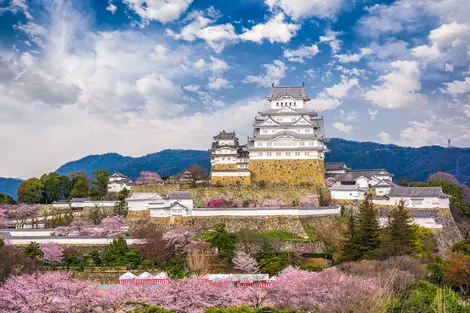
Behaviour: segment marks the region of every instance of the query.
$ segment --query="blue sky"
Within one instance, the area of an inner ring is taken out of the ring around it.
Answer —
[[[244,0],[236,1],[162,0],[83,0],[79,1],[51,0],[0,0],[0,148],[0,177],[29,177],[53,170],[65,162],[91,154],[111,152],[137,156],[169,148],[207,149],[213,136],[221,129],[236,130],[243,143],[252,130],[252,122],[257,111],[268,105],[264,97],[269,94],[271,85],[299,85],[304,81],[311,100],[309,106],[324,116],[327,136],[362,141],[373,141],[407,146],[446,145],[449,137],[455,146],[470,147],[470,7],[467,0],[362,1],[330,0]]]

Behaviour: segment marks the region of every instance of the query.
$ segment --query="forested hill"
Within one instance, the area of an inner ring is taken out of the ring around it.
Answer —
[[[447,172],[456,176],[460,182],[470,185],[470,148],[445,148],[437,146],[430,146],[418,148],[401,147],[393,145],[386,145],[368,142],[358,142],[339,139],[331,139],[328,145],[331,151],[327,154],[326,161],[344,161],[350,168],[357,169],[384,168],[393,173],[396,181],[401,177],[417,181],[425,181],[430,174],[440,171]],[[98,155],[91,155],[78,160],[67,163],[60,167],[57,172],[65,175],[72,171],[84,170],[90,173],[98,169],[106,169],[112,172],[117,171],[131,177],[137,177],[141,171],[157,171],[161,176],[174,175],[188,168],[195,163],[208,170],[210,165],[207,151],[195,150],[164,150],[159,152],[140,157],[128,157],[113,153]],[[0,191],[16,197],[16,190],[21,181],[12,179],[0,179]]]

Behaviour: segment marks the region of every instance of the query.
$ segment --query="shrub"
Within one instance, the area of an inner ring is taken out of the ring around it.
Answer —
[[[445,272],[445,267],[449,265],[449,262],[439,257],[435,257],[434,262],[426,264],[426,266],[425,266],[428,276],[432,283],[439,284],[443,283]]]
[[[420,260],[412,257],[406,256],[400,256],[396,257],[393,257],[379,263],[379,269],[382,271],[393,269],[409,272],[413,276],[415,280],[421,280],[426,277],[426,273],[425,268],[423,264]]]
[[[452,247],[452,252],[461,253],[465,254],[466,255],[470,255],[470,239],[466,239],[455,243]]]
[[[154,261],[152,260],[146,259],[141,262],[141,266],[145,268],[150,268],[154,266]]]

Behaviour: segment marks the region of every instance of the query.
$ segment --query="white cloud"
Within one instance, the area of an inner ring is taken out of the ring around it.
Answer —
[[[114,5],[113,5],[111,1],[108,1],[108,7],[107,5],[106,10],[110,11],[112,14],[116,14],[115,13],[117,9],[118,8]]]
[[[391,144],[393,142],[391,134],[386,132],[381,132],[377,134],[377,135],[379,139],[379,143],[386,144]]]
[[[191,92],[195,92],[199,90],[200,88],[200,86],[198,85],[191,84],[193,85],[188,85],[184,87],[184,89]]]
[[[341,49],[341,45],[342,41],[338,39],[337,40],[337,36],[343,34],[343,32],[337,32],[330,30],[328,30],[325,35],[326,36],[320,36],[318,40],[322,43],[328,43],[334,54],[338,53]]]
[[[208,86],[208,88],[212,90],[227,89],[233,88],[233,87],[228,80],[225,79],[220,77],[211,77]]]
[[[255,25],[252,29],[244,31],[240,36],[241,39],[247,41],[252,41],[257,43],[261,43],[265,39],[272,43],[277,42],[284,43],[289,42],[291,38],[295,36],[296,32],[300,29],[300,25],[292,24],[285,22],[285,16],[283,13],[279,13],[274,17],[263,24],[259,24]]]
[[[469,118],[470,120],[470,106],[469,104],[465,104],[461,106],[461,110],[465,117]]]
[[[28,20],[33,20],[33,18],[29,11],[29,8],[27,3],[26,0],[11,0],[11,1],[6,7],[0,8],[0,16],[4,13],[9,11],[15,14],[19,12],[22,12]],[[0,4],[4,4],[3,1],[0,1]]]
[[[470,77],[466,77],[463,81],[455,81],[448,83],[444,83],[445,86],[446,84],[446,88],[440,90],[443,92],[450,95],[455,96],[462,94],[470,93]]]
[[[335,98],[340,99],[344,98],[351,89],[355,86],[359,86],[359,84],[358,79],[354,78],[355,79],[348,79],[344,77],[343,76],[341,83],[338,84],[328,88],[325,88],[324,92],[329,96]]]
[[[420,77],[420,70],[419,70],[417,61],[396,61],[391,63],[392,71],[385,75],[383,75],[378,79],[383,83],[379,86],[373,86],[373,89],[364,94],[364,98],[378,106],[391,109],[414,106],[424,104],[426,103],[426,97],[416,91],[421,90]]]
[[[334,128],[340,132],[349,133],[355,128],[351,125],[348,125],[340,122],[336,122],[334,123],[333,124]]]
[[[325,88],[323,92],[319,93],[317,97],[310,102],[313,108],[318,111],[331,110],[335,109],[342,104],[342,100],[348,93],[352,88],[359,85],[358,79],[349,79],[343,76],[340,83],[328,88]]]
[[[267,72],[263,75],[257,75],[259,76],[250,75],[246,76],[243,82],[246,83],[255,83],[260,86],[267,87],[271,87],[272,83],[279,84],[280,79],[284,78],[287,67],[283,62],[279,60],[275,60],[272,64],[264,64],[263,66]]]
[[[300,19],[312,17],[327,18],[334,18],[343,5],[343,0],[265,0],[265,2],[272,10],[277,8],[281,8],[284,12],[290,16],[295,19]]]
[[[283,56],[292,62],[304,63],[306,59],[310,59],[314,56],[319,53],[319,50],[317,45],[314,44],[310,46],[302,46],[298,48],[300,49],[294,50],[284,50]]]
[[[351,68],[353,69],[344,68],[343,66],[339,65],[337,67],[336,65],[336,70],[337,70],[346,75],[351,76],[358,76],[356,77],[364,76],[366,72],[365,69]]]
[[[358,62],[364,57],[373,54],[374,52],[372,49],[368,48],[361,48],[360,51],[360,53],[354,54],[343,54],[335,55],[336,58],[342,63],[347,63]]]
[[[418,58],[428,61],[442,58],[445,60],[451,60],[454,62],[459,63],[462,58],[464,62],[468,61],[468,50],[470,47],[470,26],[464,24],[460,24],[456,22],[453,22],[449,24],[443,24],[438,28],[431,31],[429,37],[430,45],[422,45],[417,47],[412,50],[413,55]]]
[[[170,22],[176,20],[186,11],[193,0],[170,0],[172,1],[164,0],[123,0],[124,5],[125,4],[138,15],[139,15],[143,23],[147,24],[151,21],[158,21],[162,23]]]
[[[454,68],[455,67],[451,64],[447,63],[445,65],[445,71],[448,72],[453,72]]]
[[[349,113],[344,111],[345,110],[340,110],[340,119],[344,121],[357,121],[359,116],[359,114],[358,112],[354,110],[350,112]]]
[[[384,34],[393,33],[397,33],[402,31],[411,30],[415,28],[421,23],[423,19],[419,18],[428,14],[426,4],[421,1],[400,0],[402,1],[396,1],[390,5],[376,4],[368,8],[368,14],[367,14],[360,18],[357,24],[357,29],[360,34],[373,37],[378,37]]]
[[[378,110],[376,110],[368,109],[368,112],[370,120],[375,120],[376,118],[377,113],[378,115]]]
[[[217,53],[221,53],[227,44],[236,41],[238,37],[232,24],[225,24],[208,26],[216,21],[212,19],[207,18],[199,14],[192,16],[192,22],[181,29],[180,33],[175,33],[169,29],[166,30],[167,35],[171,36],[174,38],[192,42],[199,38],[206,41],[209,46]]]

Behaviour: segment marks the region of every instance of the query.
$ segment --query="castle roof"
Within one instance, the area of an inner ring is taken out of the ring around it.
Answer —
[[[233,139],[239,139],[236,136],[235,132],[227,132],[224,130],[217,135],[213,137],[215,141],[216,140]]]
[[[338,170],[342,170],[347,168],[345,162],[325,162],[325,168],[327,171]]]
[[[367,169],[363,170],[349,170],[345,173],[333,175],[332,177],[333,177],[338,181],[350,182],[354,182],[357,179],[362,176],[370,179],[371,177],[382,173],[388,175],[390,175],[387,170],[383,169]]]
[[[304,86],[304,84],[301,86],[279,86],[277,87],[273,84],[272,86],[271,95],[267,97],[265,97],[269,100],[278,99],[282,97],[290,97],[298,99],[303,99],[307,101],[310,100],[306,94]]]
[[[395,186],[390,188],[391,190],[388,196],[403,197],[432,197],[446,198],[450,197],[442,191],[442,187],[407,187]]]
[[[320,140],[324,138],[321,136],[316,136],[316,135],[312,133],[308,134],[300,134],[296,132],[290,131],[282,131],[284,132],[280,132],[273,134],[264,134],[256,135],[255,138],[258,139],[265,139],[270,140],[268,139],[273,139],[284,136],[289,136],[298,139],[315,139]],[[249,138],[252,139],[254,138]]]
[[[172,199],[193,199],[193,197],[191,193],[186,191],[169,191],[167,195],[167,198]]]
[[[316,116],[316,113],[312,110],[301,108],[294,108],[290,107],[288,108],[292,110],[285,110],[281,112],[282,109],[268,109],[264,111],[259,111],[258,114],[262,116],[271,115],[292,115],[305,114],[309,115]]]

